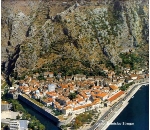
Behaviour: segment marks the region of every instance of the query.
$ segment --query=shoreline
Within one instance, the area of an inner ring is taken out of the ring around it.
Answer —
[[[143,86],[147,86],[149,85],[149,81],[145,81],[143,82],[134,84],[130,86],[128,90],[125,91],[125,95],[123,96],[124,100],[122,98],[122,104],[120,104],[119,108],[114,113],[112,112],[113,113],[109,114],[113,116],[108,119],[108,120],[101,123],[96,123],[94,123],[98,125],[93,129],[92,127],[94,126],[94,125],[90,128],[87,130],[94,130],[98,129],[102,130],[106,130],[116,118],[124,109],[129,103],[129,101],[139,89]],[[110,106],[110,109],[106,111],[106,112],[101,115],[102,116],[108,111],[112,108]],[[98,120],[96,121],[98,122]]]
[[[150,83],[146,83],[142,85],[139,85],[138,83],[138,86],[136,88],[124,102],[121,108],[117,111],[116,110],[116,114],[107,122],[106,126],[105,126],[100,130],[106,130],[111,124],[119,115],[129,103],[129,101],[135,94],[142,86],[148,86],[149,84]],[[137,84],[134,85],[135,87],[136,85]]]

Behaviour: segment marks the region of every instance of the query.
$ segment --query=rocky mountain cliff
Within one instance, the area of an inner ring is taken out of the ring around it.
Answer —
[[[149,26],[148,21],[148,0],[109,0],[105,1],[101,0],[97,1],[88,1],[80,0],[77,2],[71,1],[31,1],[27,0],[23,1],[6,1],[2,0],[2,41],[1,45],[2,51],[2,70],[7,76],[16,71],[20,75],[25,74],[30,71],[47,68],[53,71],[65,71],[70,69],[72,72],[67,72],[70,74],[78,69],[88,70],[90,71],[96,68],[100,69],[108,63],[110,63],[114,66],[120,66],[123,60],[119,57],[120,53],[130,52],[134,53],[145,61],[148,60],[148,30]]]

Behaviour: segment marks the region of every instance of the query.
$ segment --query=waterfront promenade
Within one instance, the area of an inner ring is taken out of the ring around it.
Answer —
[[[130,87],[126,92],[123,98],[119,98],[121,99],[116,103],[105,113],[104,114],[89,130],[106,130],[108,127],[121,112],[128,104],[128,102],[139,89],[141,86],[149,84],[148,80],[146,83],[146,81],[144,82],[135,84],[131,86]]]

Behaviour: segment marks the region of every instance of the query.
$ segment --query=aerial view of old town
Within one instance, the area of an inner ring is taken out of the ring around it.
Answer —
[[[116,130],[125,129],[148,130],[148,113],[149,78],[149,65],[148,30],[148,1],[137,0],[138,2],[134,0],[82,0],[74,1],[68,0],[64,1],[44,0],[26,0],[22,1],[14,0],[2,0],[2,19],[1,68],[1,130],[82,130]],[[135,110],[140,115],[140,120],[131,112]],[[145,127],[137,126],[139,121]],[[143,121],[145,118],[147,121]]]
[[[116,76],[114,71],[110,71],[105,68],[103,70],[107,77],[97,76],[87,76],[82,74],[78,74],[70,76],[61,76],[61,73],[59,73],[55,77],[53,72],[36,73],[31,77],[27,75],[24,80],[15,81],[16,84],[9,88],[8,93],[14,100],[19,98],[25,102],[32,106],[37,107],[37,110],[46,116],[52,119],[58,118],[58,121],[60,121],[61,125],[67,125],[72,128],[73,127],[78,128],[84,124],[85,122],[84,129],[89,129],[93,124],[91,130],[100,127],[102,130],[103,126],[101,125],[94,125],[98,118],[100,123],[105,121],[106,122],[113,117],[115,112],[121,111],[128,103],[128,101],[134,94],[138,90],[140,86],[148,84],[148,78],[149,78],[147,70],[141,69],[137,71],[131,71],[130,68],[124,68],[124,74],[122,75]],[[39,76],[44,79],[39,81]],[[81,120],[77,118],[86,118]],[[105,113],[105,117],[101,115]],[[40,110],[43,109],[43,111]]]

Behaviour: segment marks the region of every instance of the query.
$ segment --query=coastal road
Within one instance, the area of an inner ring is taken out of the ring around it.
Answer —
[[[89,129],[87,130],[97,130],[95,129],[100,130],[107,124],[107,123],[115,114],[121,107],[123,104],[126,99],[127,101],[127,99],[130,95],[135,89],[136,87],[140,85],[141,86],[149,83],[147,82],[145,83],[141,83],[136,85],[126,94],[124,98],[121,99],[110,108],[97,122]]]

